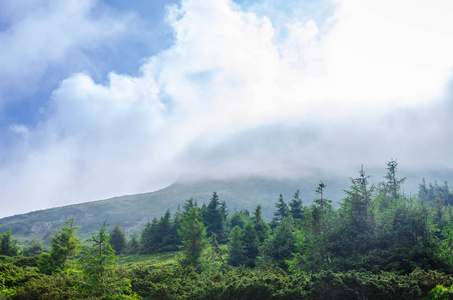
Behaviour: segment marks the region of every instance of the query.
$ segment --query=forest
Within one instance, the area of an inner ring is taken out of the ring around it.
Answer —
[[[176,212],[167,211],[160,217],[149,221],[142,231],[126,235],[119,225],[109,228],[108,221],[100,220],[99,232],[86,241],[80,241],[77,235],[77,220],[70,219],[62,224],[58,232],[54,233],[48,246],[37,239],[21,246],[9,231],[0,235],[0,299],[453,299],[453,194],[446,183],[421,181],[416,195],[406,195],[403,190],[405,179],[398,176],[398,162],[393,159],[386,163],[386,174],[382,181],[374,186],[362,166],[356,177],[350,178],[350,185],[338,207],[334,207],[331,200],[325,198],[325,191],[329,188],[321,181],[315,188],[317,197],[304,206],[303,196],[296,190],[291,200],[285,201],[282,196],[276,197],[274,216],[269,222],[263,218],[260,204],[253,210],[230,211],[226,202],[215,191],[208,203],[199,204],[195,199],[187,199]],[[120,261],[166,254],[171,256],[170,263],[161,265],[143,262],[129,265]]]

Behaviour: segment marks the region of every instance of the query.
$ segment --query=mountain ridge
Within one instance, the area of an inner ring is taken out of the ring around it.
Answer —
[[[41,238],[45,241],[49,239],[52,233],[57,231],[59,226],[70,218],[74,218],[76,225],[80,227],[79,236],[83,238],[88,237],[95,233],[100,222],[105,220],[113,226],[119,224],[127,234],[141,230],[147,221],[160,217],[169,208],[173,214],[187,199],[194,198],[200,205],[208,202],[215,190],[221,199],[226,201],[230,214],[237,210],[245,209],[252,210],[260,203],[263,207],[263,214],[266,219],[271,220],[274,209],[274,205],[281,193],[286,201],[290,201],[295,191],[299,189],[305,205],[310,204],[314,197],[314,191],[319,181],[276,179],[253,177],[224,180],[178,181],[160,190],[152,192],[121,196],[100,200],[46,209],[7,217],[0,219],[0,233],[11,229],[13,235],[23,240],[34,238]],[[333,180],[327,182],[327,195],[331,198],[338,198],[340,192],[342,193],[343,184]]]

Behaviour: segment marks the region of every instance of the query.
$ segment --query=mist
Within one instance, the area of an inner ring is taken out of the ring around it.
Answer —
[[[414,3],[410,1],[369,3],[356,1],[339,1],[329,2],[322,17],[310,18],[311,11],[301,10],[302,19],[282,9],[276,17],[265,10],[266,1],[247,6],[230,1],[183,0],[180,4],[167,6],[166,21],[172,31],[174,41],[170,47],[143,60],[137,76],[111,72],[101,81],[87,72],[75,72],[63,78],[53,90],[46,105],[40,107],[38,122],[32,125],[13,122],[1,133],[8,141],[0,145],[0,169],[1,217],[29,211],[154,190],[165,187],[179,178],[230,178],[253,175],[282,178],[303,177],[318,180],[325,178],[354,176],[362,164],[370,171],[383,170],[387,161],[395,157],[407,174],[426,177],[434,172],[453,173],[453,122],[450,116],[453,106],[452,66],[453,36],[452,4],[448,1]],[[101,14],[102,23],[94,23],[89,32],[104,28],[110,19]],[[120,26],[104,37],[108,42],[126,29]],[[39,77],[41,72],[29,71],[16,78]],[[124,14],[121,24],[133,23],[133,15]],[[433,7],[428,12],[424,5]]]

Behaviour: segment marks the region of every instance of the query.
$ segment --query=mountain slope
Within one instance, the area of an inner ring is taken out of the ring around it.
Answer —
[[[147,221],[160,216],[168,209],[175,212],[180,204],[182,208],[186,199],[193,198],[198,200],[199,204],[207,203],[212,195],[213,191],[217,192],[221,200],[225,200],[231,215],[236,210],[246,209],[252,210],[260,203],[263,207],[263,214],[269,221],[272,217],[275,202],[281,192],[286,202],[290,201],[295,191],[299,189],[305,205],[310,204],[315,196],[314,191],[319,181],[283,180],[264,179],[255,177],[230,180],[213,180],[190,182],[177,182],[166,188],[155,192],[117,197],[109,199],[43,210],[0,219],[0,232],[11,229],[14,236],[24,239],[30,239],[34,237],[43,237],[46,241],[51,234],[69,218],[74,218],[76,225],[81,227],[78,233],[81,238],[88,237],[96,232],[100,222],[105,220],[113,226],[119,223],[127,233],[141,230]],[[343,196],[342,191],[348,183],[335,181],[326,181],[327,185],[326,193],[327,197],[335,201],[339,200]]]

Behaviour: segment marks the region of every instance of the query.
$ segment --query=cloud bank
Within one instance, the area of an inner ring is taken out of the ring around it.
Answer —
[[[49,207],[153,190],[169,184],[182,175],[214,177],[254,174],[329,176],[333,174],[352,176],[361,163],[372,166],[382,165],[391,157],[396,157],[404,165],[416,169],[453,169],[453,122],[449,116],[452,108],[453,26],[451,1],[397,1],[368,1],[338,0],[326,6],[328,12],[321,21],[307,18],[311,11],[301,4],[293,3],[291,17],[283,18],[287,11],[281,10],[278,15],[264,15],[273,1],[257,2],[248,7],[226,0],[183,0],[180,5],[168,7],[167,18],[174,32],[174,45],[149,59],[141,67],[139,77],[110,73],[105,83],[98,82],[86,73],[76,73],[63,80],[54,91],[40,123],[30,128],[22,124],[10,124],[15,141],[1,152],[0,187],[4,216]],[[75,35],[88,44],[106,30],[112,20],[100,13]],[[40,51],[31,51],[24,62],[12,54],[10,70],[39,59]],[[62,44],[42,64],[57,63],[71,47]],[[45,68],[39,64],[35,70],[19,73],[14,80],[20,82],[41,72]],[[11,40],[27,37],[26,25],[39,19],[39,15],[23,19],[23,33],[19,32]],[[87,7],[61,4],[61,12],[77,7],[76,12]],[[106,32],[114,34],[125,30],[120,23]],[[45,45],[61,38],[52,35],[40,42]],[[9,45],[4,52],[13,53],[14,47]],[[46,20],[51,11],[45,11],[41,17]],[[294,17],[294,10],[303,14],[299,19]]]

